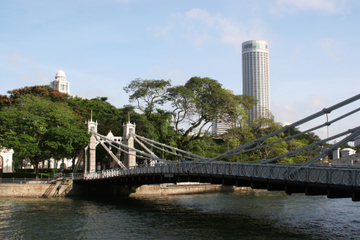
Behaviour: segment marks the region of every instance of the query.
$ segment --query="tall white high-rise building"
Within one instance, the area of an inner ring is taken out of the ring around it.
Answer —
[[[70,81],[69,83],[66,79],[66,76],[63,70],[59,70],[56,75],[54,81],[50,82],[50,87],[57,90],[62,93],[65,93],[70,95]]]
[[[248,111],[249,122],[261,117],[270,117],[270,90],[269,67],[269,54],[268,43],[263,40],[250,40],[242,43],[242,62],[243,84],[243,94],[248,95],[254,97],[257,101],[253,108]]]

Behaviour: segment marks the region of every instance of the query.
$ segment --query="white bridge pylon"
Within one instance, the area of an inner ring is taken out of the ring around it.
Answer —
[[[85,149],[85,163],[84,165],[85,173],[95,172],[96,162],[95,153],[96,155],[96,146],[99,144],[106,150],[113,160],[111,167],[114,168],[116,164],[121,168],[126,168],[136,166],[136,158],[141,158],[151,165],[161,162],[162,163],[168,163],[172,161],[159,157],[148,147],[159,149],[162,153],[166,153],[174,155],[180,158],[184,161],[189,160],[199,160],[204,159],[204,157],[161,143],[146,138],[135,134],[136,125],[131,123],[130,120],[125,124],[123,124],[123,137],[116,137],[110,131],[107,136],[97,133],[97,122],[93,122],[92,118],[88,122],[88,129],[91,134],[90,142]],[[135,148],[134,145],[135,140],[146,152]],[[118,149],[116,155],[112,152],[112,148]],[[120,160],[121,153],[123,153],[123,161]]]

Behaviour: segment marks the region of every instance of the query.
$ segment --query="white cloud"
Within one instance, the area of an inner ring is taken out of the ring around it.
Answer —
[[[319,110],[323,108],[328,104],[328,100],[321,96],[312,94],[313,95],[309,95],[307,101],[309,104],[311,109],[315,110]]]
[[[172,86],[184,84],[188,79],[183,73],[180,69],[168,69],[158,65],[155,65],[151,67],[144,78],[159,79],[169,80],[170,78]]]
[[[21,83],[19,84],[32,85],[42,85],[49,84],[50,81],[47,75],[43,73],[44,72],[40,69],[44,69],[36,62],[29,56],[20,52],[14,52],[3,56],[0,65],[8,71],[12,72],[17,73],[17,79],[12,80]]]
[[[289,102],[284,104],[278,105],[272,104],[272,111],[276,119],[274,120],[281,122],[290,122],[292,123],[308,116],[323,109],[323,108],[328,107],[328,100],[321,96],[312,94],[307,96],[307,98],[299,101]]]
[[[322,110],[323,108],[328,107],[329,103],[328,100],[321,96],[312,94],[307,96],[306,99],[298,100],[300,101],[289,102],[285,104],[277,105],[272,103],[272,113],[274,114],[276,122],[284,122],[293,123],[313,114]],[[326,120],[325,116],[324,116],[302,125],[300,125],[300,130],[304,131],[308,129],[321,124],[325,122]],[[314,132],[322,138],[326,138],[326,128],[321,129]]]
[[[18,66],[22,66],[27,64],[31,64],[33,63],[33,59],[18,52],[15,52],[7,56],[7,61],[11,64],[17,65]]]
[[[250,24],[245,24],[234,21],[233,19],[227,18],[219,14],[212,15],[208,11],[198,8],[194,8],[184,13],[172,14],[169,19],[169,22],[163,26],[150,27],[147,29],[153,31],[156,36],[161,36],[170,39],[185,39],[198,47],[200,47],[206,44],[222,44],[231,45],[240,51],[241,47],[241,43],[252,38],[264,38],[266,31],[261,26],[258,20],[251,20]]]
[[[173,29],[173,25],[171,24],[169,24],[163,27],[155,26],[157,27],[148,27],[148,30],[153,31],[155,35],[156,36],[160,36],[165,37],[169,36],[169,32]]]
[[[29,73],[26,75],[21,76],[21,79],[19,79],[25,83],[25,84],[34,85],[44,85],[49,84],[52,79],[50,80],[44,73],[39,70],[38,71]]]
[[[313,11],[317,11],[327,13],[329,14],[342,13],[347,9],[348,1],[349,0],[277,0],[275,5],[272,9],[272,12],[277,12],[294,13],[298,11],[306,11],[308,10]]]
[[[327,54],[330,58],[334,60],[338,60],[334,52],[336,45],[337,44],[335,39],[330,38],[326,38],[318,41],[318,43],[321,47]]]

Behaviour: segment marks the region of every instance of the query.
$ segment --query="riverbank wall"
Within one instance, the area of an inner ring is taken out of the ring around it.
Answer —
[[[183,183],[179,184],[170,184],[148,185],[143,185],[137,188],[136,188],[135,192],[130,195],[171,195],[192,194],[204,193],[223,192],[246,191],[253,190],[249,187],[238,187],[225,185],[213,184],[209,184],[187,183]]]
[[[5,197],[26,198],[38,198],[42,196],[46,191],[49,188],[50,184],[21,184],[0,184],[0,197]]]
[[[240,187],[209,184],[187,183],[175,184],[168,183],[170,184],[164,184],[144,185],[137,187],[122,186],[110,185],[101,191],[93,186],[90,188],[75,184],[71,184],[70,188],[68,186],[60,188],[58,193],[56,194],[51,193],[48,197],[60,197],[95,196],[99,197],[104,196],[124,196],[161,195],[169,195],[192,194],[218,192],[248,191],[252,189],[248,187]],[[49,190],[52,187],[51,184],[0,184],[0,197],[30,198],[38,198],[44,196]]]

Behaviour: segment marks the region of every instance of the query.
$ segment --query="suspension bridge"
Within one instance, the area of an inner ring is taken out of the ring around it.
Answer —
[[[266,189],[270,191],[284,191],[288,194],[297,193],[304,193],[308,195],[325,195],[329,198],[350,198],[354,201],[360,201],[360,165],[344,165],[324,164],[319,161],[343,145],[360,137],[360,125],[300,148],[272,158],[249,162],[228,162],[220,161],[224,158],[258,150],[281,142],[290,140],[341,121],[360,111],[360,108],[355,108],[329,121],[329,114],[346,106],[360,99],[359,94],[284,127],[265,136],[261,137],[215,157],[208,158],[161,143],[155,141],[136,134],[135,130],[136,126],[129,121],[123,125],[123,137],[115,137],[111,132],[106,136],[97,133],[97,122],[91,119],[87,124],[92,135],[89,143],[84,149],[84,175],[75,179],[73,183],[88,187],[88,192],[97,192],[104,194],[110,191],[116,192],[117,186],[140,186],[144,184],[174,183],[181,182],[194,182],[240,186],[246,186],[256,189]],[[110,169],[100,171],[96,171],[96,147],[99,143],[106,150],[113,160]],[[315,157],[301,164],[284,164],[276,163],[283,158],[289,158],[310,153],[313,152],[318,153]],[[290,130],[325,115],[326,122],[290,136]],[[288,136],[280,140],[265,144],[264,141],[279,134],[288,132]],[[176,162],[165,159],[163,153],[174,155],[182,160]],[[136,159],[143,159],[145,164],[137,165]],[[162,152],[162,157],[155,154],[153,149]],[[336,140],[335,144],[324,144]],[[135,148],[135,142],[139,145],[140,149]]]

